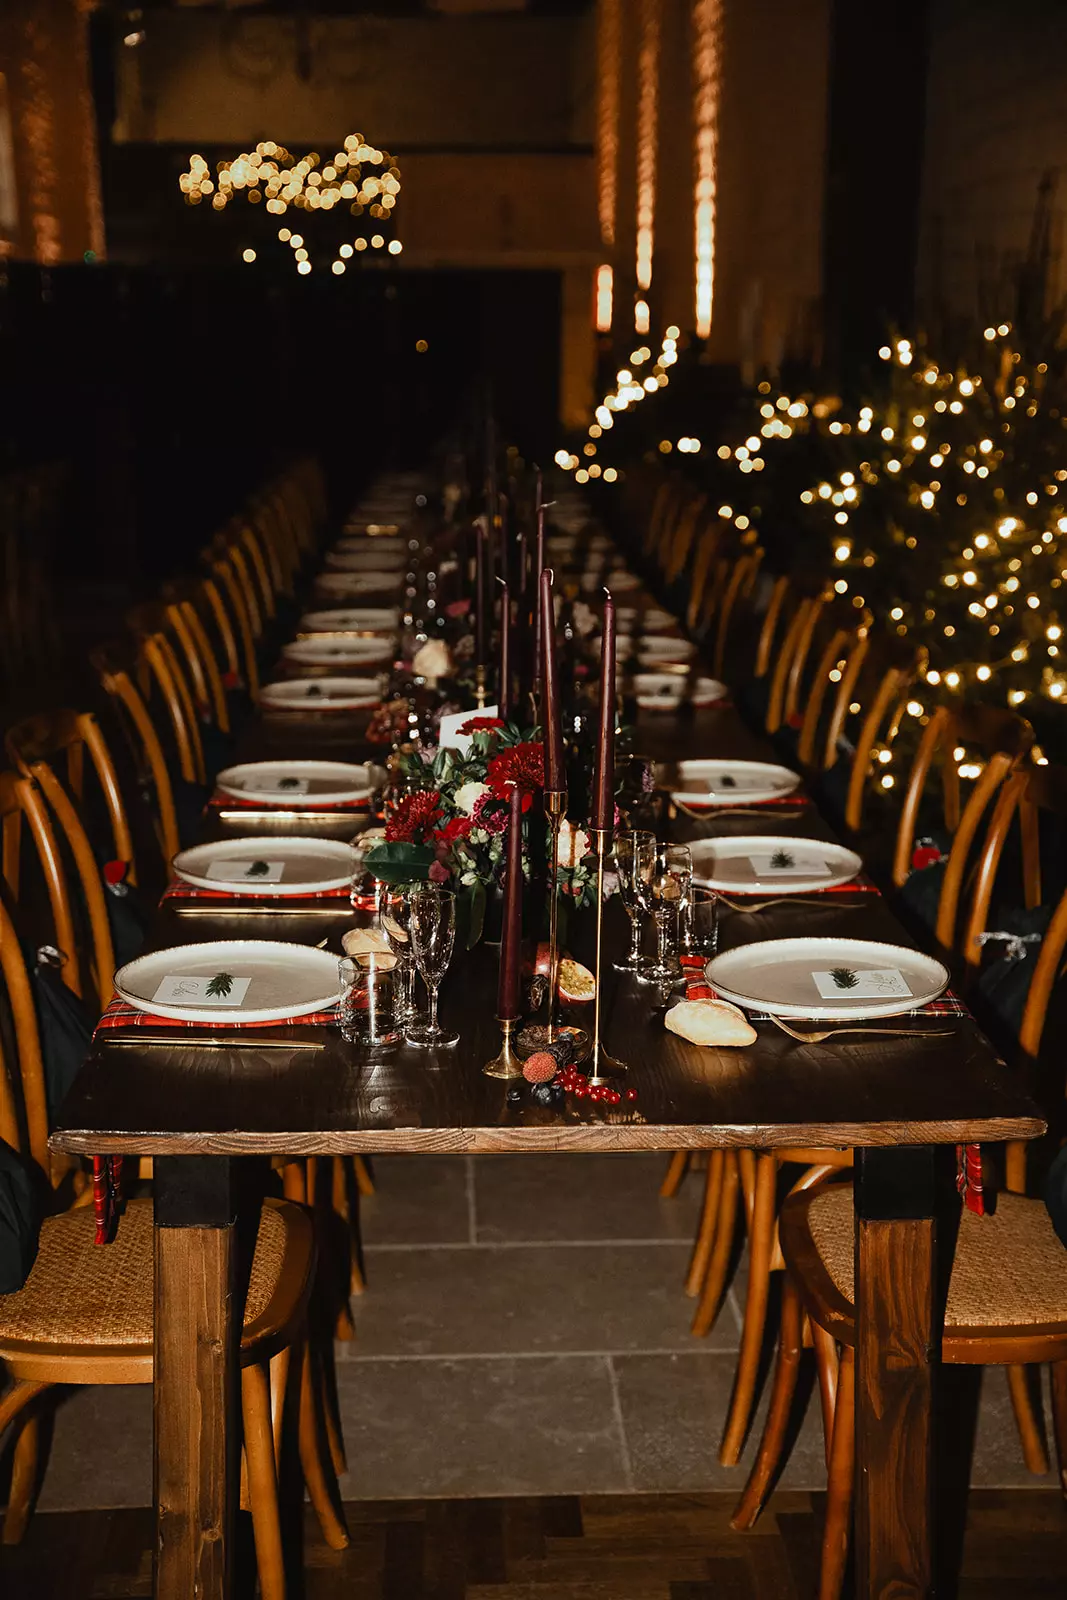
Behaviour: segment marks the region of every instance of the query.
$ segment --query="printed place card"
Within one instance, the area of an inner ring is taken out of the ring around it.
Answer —
[[[796,855],[788,850],[752,854],[747,858],[756,878],[797,876],[808,878],[830,875],[831,869],[825,860],[809,856]]]
[[[307,794],[310,789],[310,778],[287,775],[267,774],[260,779],[253,779],[249,787],[266,792],[275,792],[279,794]]]
[[[899,969],[872,969],[860,971],[843,966],[826,971],[813,971],[812,976],[819,994],[823,999],[834,1000],[845,998],[860,1000],[874,1000],[912,997],[913,991]]]
[[[153,1004],[215,1006],[230,1008],[242,1006],[251,982],[250,977],[237,977],[220,969],[219,973],[202,976],[181,975],[164,977],[152,997]]]
[[[285,865],[283,860],[255,858],[239,858],[228,860],[217,860],[210,863],[205,874],[207,878],[231,883],[247,881],[251,884],[274,884],[283,880]]]

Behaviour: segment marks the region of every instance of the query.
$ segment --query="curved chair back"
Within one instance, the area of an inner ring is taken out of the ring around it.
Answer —
[[[90,656],[100,684],[116,707],[120,724],[130,737],[130,746],[136,767],[142,778],[142,788],[154,790],[155,802],[153,820],[165,870],[169,870],[170,863],[180,847],[173,788],[162,744],[145,702],[127,670],[111,662],[101,649]]]

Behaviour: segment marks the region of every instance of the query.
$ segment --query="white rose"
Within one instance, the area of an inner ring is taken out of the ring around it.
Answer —
[[[589,637],[594,631],[598,624],[597,615],[589,605],[579,600],[574,603],[572,614],[574,626],[578,634],[582,637]]]
[[[489,792],[487,784],[475,781],[471,781],[461,786],[454,794],[454,803],[459,810],[468,816],[473,816],[476,805],[482,795]]]
[[[583,830],[572,825],[569,820],[564,819],[560,828],[557,852],[557,861],[560,866],[570,869],[574,869],[591,849],[591,841],[589,835]]]
[[[414,655],[412,665],[415,674],[424,678],[432,685],[451,670],[452,662],[448,646],[441,640],[428,640]]]

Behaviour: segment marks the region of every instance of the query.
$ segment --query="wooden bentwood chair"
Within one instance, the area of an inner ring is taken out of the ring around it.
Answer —
[[[0,1356],[15,1382],[0,1402],[0,1434],[11,1424],[17,1429],[10,1494],[3,1529],[3,1543],[19,1543],[28,1524],[38,1480],[39,1398],[56,1385],[153,1382],[154,1238],[152,1202],[136,1198],[126,1205],[112,1244],[96,1246],[94,1215],[89,1207],[47,1218],[42,1226],[37,1257],[24,1288],[0,1299]],[[284,1394],[293,1350],[299,1371],[299,1450],[305,1481],[328,1545],[339,1550],[348,1545],[336,1482],[320,1446],[320,1399],[305,1338],[306,1313],[316,1263],[312,1220],[302,1208],[285,1201],[267,1200],[262,1207],[245,1304],[241,1353],[245,1475],[263,1600],[285,1600],[285,1584],[277,1485]],[[22,1147],[16,1085],[26,1106],[43,1104],[43,1069],[34,1003],[28,975],[10,915],[0,899],[0,966],[13,1017],[16,1061],[5,1059],[0,1036],[0,1137],[18,1152]]]

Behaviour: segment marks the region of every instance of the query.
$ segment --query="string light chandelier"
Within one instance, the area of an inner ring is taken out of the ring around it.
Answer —
[[[401,187],[401,171],[389,152],[368,144],[361,133],[347,135],[342,148],[326,161],[315,150],[298,160],[273,140],[260,141],[253,151],[217,161],[213,178],[208,162],[200,154],[191,155],[188,169],[179,176],[179,187],[187,204],[194,207],[207,201],[219,213],[241,197],[271,216],[282,217],[293,208],[303,213],[308,222],[313,215],[344,214],[379,225],[369,236],[363,229],[337,247],[330,268],[335,275],[342,275],[354,254],[382,251],[394,256],[401,254],[402,242],[380,231],[392,223]],[[313,265],[302,233],[286,225],[278,230],[277,238],[291,247],[298,273],[308,275]],[[242,252],[245,262],[256,261],[256,249],[249,247]]]

